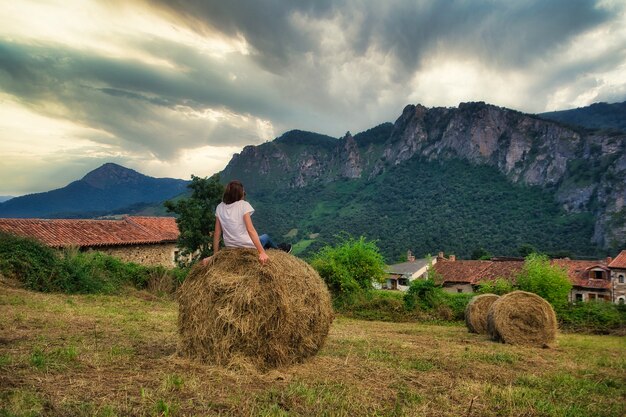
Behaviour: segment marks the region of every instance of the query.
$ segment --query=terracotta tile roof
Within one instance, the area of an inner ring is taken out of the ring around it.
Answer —
[[[611,283],[608,277],[608,267],[605,261],[588,261],[580,260],[556,259],[551,261],[552,265],[559,266],[565,270],[573,286],[588,288],[594,288],[611,289]],[[607,271],[607,280],[590,278],[590,270],[594,268],[600,268]]]
[[[177,240],[179,235],[179,230],[174,217],[150,217],[130,216],[132,217],[127,217],[127,219],[151,231],[160,236],[164,240]]]
[[[76,246],[80,247],[105,246],[175,242],[178,236],[178,229],[174,217],[134,217],[130,216],[119,220],[45,219],[0,219],[0,232],[4,232],[36,239],[51,247],[57,247]]]
[[[492,262],[491,261],[469,260],[459,260],[451,261],[444,259],[438,259],[437,263],[432,267],[444,282],[467,283],[471,284],[476,282],[480,277],[483,271],[487,269]]]
[[[504,278],[514,283],[516,277],[523,269],[524,261],[520,260],[493,261],[463,260],[451,261],[439,258],[434,267],[440,278],[441,283],[464,283],[476,285],[480,282]],[[588,288],[610,288],[612,283],[607,279],[595,279],[590,277],[590,270],[597,267],[609,271],[605,261],[583,261],[564,259],[551,260],[551,265],[557,265],[565,270],[573,286]]]
[[[482,272],[479,281],[493,281],[499,278],[505,279],[515,284],[516,276],[522,271],[524,264],[524,260],[507,260],[505,261],[492,261],[490,265]],[[477,285],[478,281],[473,283]]]
[[[626,250],[622,250],[617,256],[609,265],[610,268],[617,268],[626,269]]]

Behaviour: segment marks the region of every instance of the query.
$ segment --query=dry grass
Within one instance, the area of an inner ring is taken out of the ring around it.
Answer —
[[[248,368],[223,368],[200,364],[176,357],[178,303],[132,293],[122,296],[76,296],[40,294],[0,285],[0,416],[187,416],[217,415],[294,416],[298,415],[357,416],[621,416],[625,414],[626,343],[624,338],[611,336],[559,335],[559,348],[543,349],[493,343],[485,335],[469,334],[464,326],[448,326],[401,323],[366,322],[338,317],[333,324],[325,346],[318,355],[301,364],[262,373]]]
[[[500,297],[495,294],[481,294],[473,297],[468,304],[465,311],[465,320],[466,326],[471,333],[487,334],[488,329],[487,324],[487,320],[489,309],[493,303]]]
[[[553,347],[556,341],[557,325],[556,315],[551,305],[543,298],[533,293],[522,291],[514,291],[500,297],[492,303],[488,310],[487,321],[488,333],[493,340],[504,343],[543,347]]]

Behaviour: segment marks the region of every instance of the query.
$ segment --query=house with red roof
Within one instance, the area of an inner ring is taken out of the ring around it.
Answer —
[[[128,216],[120,219],[110,220],[62,219],[34,219],[0,218],[0,232],[12,234],[35,239],[53,248],[60,249],[75,247],[82,251],[95,250],[117,257],[127,262],[133,262],[145,265],[161,265],[167,267],[174,267],[178,253],[178,249],[176,244],[179,233],[175,218],[171,217],[150,217]]]
[[[443,252],[440,252],[437,258],[437,262],[434,266],[435,276],[445,291],[455,293],[470,293],[475,291],[480,283],[486,281],[493,281],[497,279],[504,279],[514,283],[516,277],[522,269],[524,264],[523,259],[499,258],[493,258],[490,260],[457,260],[454,254],[445,259]]]
[[[565,258],[566,259],[553,259],[551,263],[565,270],[572,284],[572,288],[569,299],[570,302],[576,302],[602,300],[611,302],[614,301],[612,290],[612,286],[610,270],[608,266],[610,259],[589,261],[583,260],[573,260]]]
[[[604,260],[572,260],[567,258],[551,260],[551,264],[562,268],[566,273],[572,285],[569,297],[570,302],[601,300],[617,303],[624,303],[626,299],[626,251],[622,251],[613,261],[610,257]],[[489,260],[456,260],[455,256],[451,255],[446,259],[441,251],[434,266],[435,276],[446,292],[467,293],[474,292],[481,282],[492,281],[501,278],[515,284],[516,276],[523,270],[524,262],[523,258],[493,258]]]

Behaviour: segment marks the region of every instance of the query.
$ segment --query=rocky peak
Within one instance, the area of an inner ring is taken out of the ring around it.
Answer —
[[[344,142],[340,152],[340,162],[341,176],[345,178],[359,178],[362,172],[361,157],[357,143],[349,131],[348,131],[342,140]]]
[[[123,184],[135,184],[140,182],[148,177],[136,171],[119,165],[114,163],[106,163],[98,168],[86,174],[82,179],[82,181],[96,188],[103,189]]]
[[[275,186],[278,180],[285,186],[302,187],[318,182],[330,182],[342,178],[376,177],[392,166],[401,164],[415,156],[429,160],[464,159],[473,164],[484,164],[496,167],[513,182],[542,187],[551,191],[566,210],[589,212],[597,219],[594,240],[601,245],[626,241],[626,229],[622,218],[626,217],[626,134],[588,133],[531,115],[481,102],[461,103],[457,108],[427,108],[421,105],[408,105],[392,126],[388,125],[356,135],[357,139],[349,132],[339,140],[309,132],[291,131],[272,142],[254,147],[246,147],[239,156],[233,158],[225,171],[245,174],[260,185]]]

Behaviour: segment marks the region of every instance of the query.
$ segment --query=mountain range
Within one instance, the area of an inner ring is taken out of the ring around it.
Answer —
[[[545,252],[575,256],[601,256],[626,247],[626,134],[620,131],[619,116],[607,119],[603,102],[583,109],[533,115],[479,102],[461,104],[456,108],[406,106],[397,120],[354,135],[349,132],[339,139],[311,132],[292,130],[270,142],[243,148],[220,173],[223,182],[236,178],[244,181],[249,199],[256,209],[254,219],[257,229],[294,244],[295,253],[307,254],[347,233],[376,240],[387,260],[401,259],[409,248],[418,255],[443,251],[467,258],[478,247],[497,255],[516,255],[520,246],[531,245]],[[106,164],[62,189],[15,198],[0,204],[0,217],[90,217],[116,213],[165,214],[161,202],[185,192],[187,181],[151,178],[114,164]],[[624,103],[616,103],[605,110],[619,115]]]
[[[429,108],[419,105],[408,105],[394,124],[386,123],[356,135],[348,133],[339,140],[309,132],[291,131],[271,142],[245,148],[232,159],[221,175],[224,180],[238,178],[246,184],[251,201],[255,200],[259,208],[256,215],[262,228],[279,231],[299,245],[314,244],[343,230],[379,239],[386,256],[398,257],[409,248],[419,254],[443,250],[467,257],[473,248],[484,247],[498,254],[513,254],[520,245],[528,244],[553,252],[567,251],[573,255],[591,255],[626,247],[626,134],[616,131],[605,132],[567,125],[535,116],[479,102],[460,104],[458,108]]]
[[[144,175],[134,170],[112,163],[107,163],[88,173],[81,179],[73,182],[62,188],[42,193],[37,193],[13,198],[0,204],[0,217],[26,218],[31,217],[54,218],[85,218],[113,214],[119,211],[127,213],[129,207],[133,205],[137,209],[146,205],[161,202],[184,192],[189,181],[169,178],[155,178]]]

